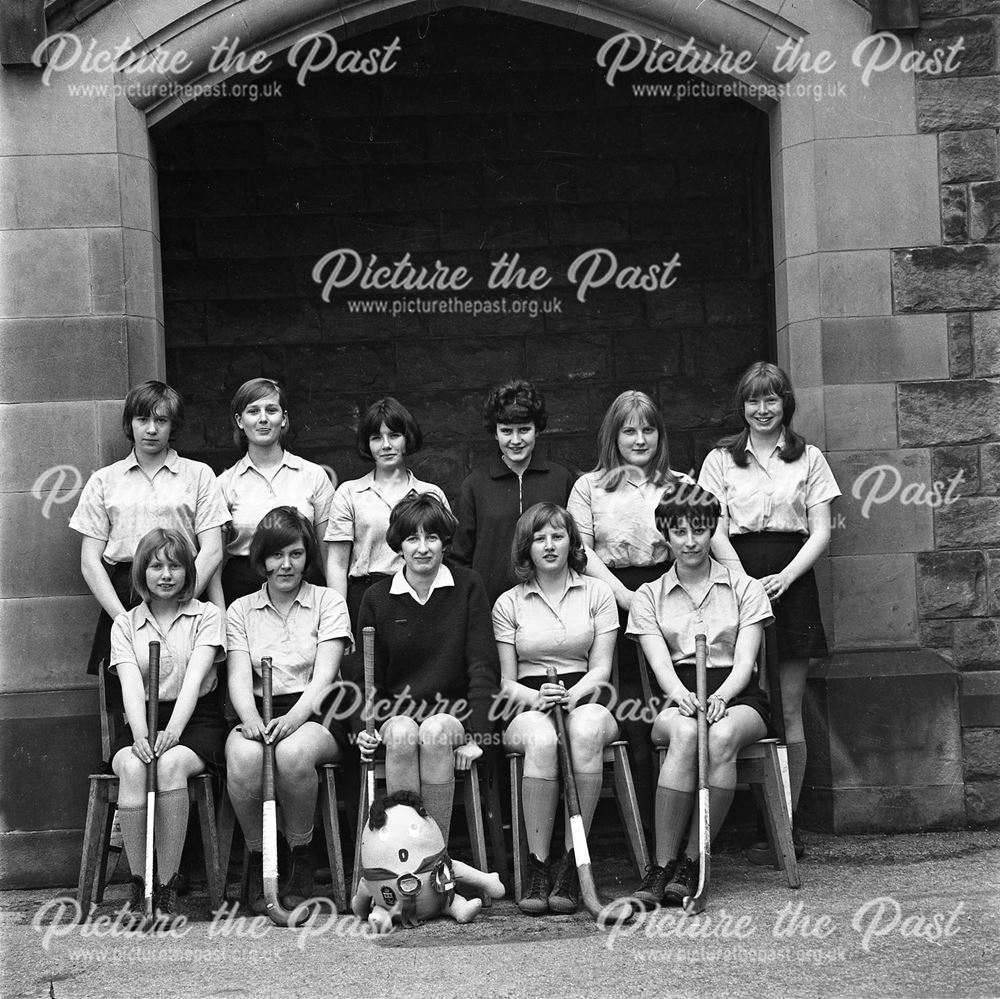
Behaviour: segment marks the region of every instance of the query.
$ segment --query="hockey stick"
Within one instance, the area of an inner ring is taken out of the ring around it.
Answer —
[[[559,747],[559,754],[564,780],[564,792],[568,813],[575,861],[577,868],[581,899],[585,907],[600,925],[621,924],[630,921],[634,914],[631,904],[624,900],[615,909],[601,904],[594,881],[585,829],[580,808],[578,792],[563,708],[559,706],[553,712]],[[556,667],[550,666],[547,671],[547,682],[559,683]]]
[[[144,880],[144,923],[148,926],[152,924],[155,916],[153,902],[155,805],[158,788],[158,763],[155,753],[155,746],[158,729],[160,655],[160,643],[156,641],[149,641],[149,657],[147,708],[147,741],[153,754],[151,761],[146,766],[146,789],[147,793]]]
[[[262,849],[263,884],[266,912],[274,924],[284,927],[296,925],[290,913],[281,905],[278,888],[277,824],[275,793],[275,746],[267,736],[263,745],[262,789]],[[264,656],[261,661],[262,681],[263,718],[265,729],[271,724],[273,712],[272,675],[272,659]]]
[[[365,724],[368,735],[374,735],[374,706],[372,702],[374,690],[374,626],[365,626],[362,631],[363,645],[364,672],[365,709],[366,717]],[[366,816],[374,802],[375,792],[375,767],[372,759],[365,762],[365,782],[367,798],[365,811]]]
[[[699,826],[699,879],[696,894],[683,898],[684,911],[690,916],[705,910],[710,879],[711,855],[711,837],[710,804],[708,781],[708,737],[707,708],[707,642],[705,634],[695,635],[696,647],[696,690],[698,703],[697,726],[698,792]]]

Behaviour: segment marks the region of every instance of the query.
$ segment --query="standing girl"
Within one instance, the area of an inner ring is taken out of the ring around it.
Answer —
[[[632,389],[621,393],[609,407],[598,432],[598,468],[582,476],[574,485],[567,508],[579,528],[587,553],[587,574],[604,580],[611,588],[619,608],[618,663],[618,692],[620,699],[640,701],[643,695],[635,644],[623,638],[635,589],[660,577],[669,565],[670,548],[656,525],[654,512],[665,488],[692,480],[670,469],[664,421],[649,395]],[[629,744],[640,812],[647,832],[652,828],[651,800],[654,783],[650,722],[637,719],[633,710],[621,725]]]
[[[802,704],[810,659],[828,655],[813,567],[830,540],[830,505],[841,493],[822,453],[790,428],[796,405],[791,383],[785,371],[767,362],[755,362],[742,376],[735,391],[735,410],[744,430],[725,440],[705,458],[698,483],[721,499],[722,515],[713,540],[713,550],[719,558],[738,557],[747,573],[761,581],[774,609],[777,653],[793,810],[797,807],[806,764],[806,748],[802,720]],[[762,841],[754,845],[747,856],[756,863],[771,863],[770,847]],[[796,856],[804,853],[796,832]]]
[[[506,728],[504,744],[508,751],[524,752],[524,773],[521,788],[529,854],[529,878],[526,892],[517,904],[526,914],[573,913],[578,906],[579,890],[570,823],[565,823],[565,852],[551,877],[548,857],[559,794],[557,734],[552,712],[568,708],[567,728],[585,830],[589,830],[603,783],[603,749],[618,737],[618,727],[606,706],[589,702],[610,680],[619,617],[610,588],[600,580],[582,574],[587,558],[573,518],[557,504],[540,503],[527,510],[516,523],[511,559],[515,574],[524,581],[498,598],[493,610],[493,624],[501,666],[503,696],[521,709]],[[547,667],[555,666],[560,681],[547,682]]]
[[[483,427],[499,447],[487,464],[477,468],[462,482],[458,505],[458,527],[449,557],[451,563],[472,568],[483,578],[491,606],[504,591],[518,582],[510,570],[511,545],[517,520],[525,510],[539,502],[566,504],[575,476],[563,466],[541,457],[536,450],[537,439],[547,425],[547,415],[544,396],[530,381],[516,380],[499,385],[490,392],[483,407]]]
[[[254,912],[264,912],[262,877],[262,790],[263,742],[275,743],[276,798],[281,811],[284,836],[290,850],[290,868],[281,903],[290,910],[312,895],[314,870],[309,850],[318,791],[317,765],[338,761],[349,746],[349,728],[342,720],[323,721],[322,702],[338,674],[342,653],[352,645],[350,622],[343,598],[333,590],[308,583],[304,577],[319,563],[318,545],[310,522],[294,507],[282,506],[267,513],[252,536],[249,559],[266,581],[257,592],[238,599],[227,610],[229,697],[241,723],[230,733],[226,746],[228,790],[249,850],[250,899]],[[263,724],[261,659],[273,658],[273,719],[267,727]]]
[[[230,519],[212,470],[205,464],[182,458],[170,446],[170,438],[184,426],[183,402],[179,393],[160,381],[147,381],[129,391],[125,400],[122,424],[125,435],[135,446],[128,457],[96,471],[88,481],[68,526],[82,535],[81,572],[101,608],[87,671],[96,675],[102,662],[107,663],[112,620],[135,605],[141,600],[132,583],[132,562],[140,539],[156,526],[178,530],[196,553],[192,582],[192,596],[202,594],[222,558],[222,526]],[[108,705],[121,707],[121,694],[116,684],[108,686]]]
[[[312,523],[317,537],[324,537],[334,494],[334,485],[322,467],[288,452],[282,444],[291,427],[285,391],[279,383],[267,378],[254,378],[241,385],[232,399],[233,440],[245,456],[220,475],[218,481],[232,520],[225,551],[225,564],[220,575],[225,605],[260,588],[263,581],[250,564],[249,551],[253,534],[264,515],[278,506],[289,505],[297,509]],[[325,559],[321,558],[318,573],[312,581],[322,585],[322,570]]]
[[[187,828],[189,810],[188,779],[207,770],[221,772],[225,731],[216,693],[216,663],[226,653],[222,615],[214,605],[193,599],[196,575],[194,555],[185,537],[177,530],[156,528],[140,540],[131,564],[132,584],[143,602],[116,617],[111,630],[110,669],[120,680],[128,725],[113,750],[112,767],[120,781],[118,807],[125,850],[132,872],[145,871],[147,767],[155,758],[158,776],[154,838],[159,877],[153,896],[157,914],[170,919],[176,904],[176,877]],[[158,733],[147,732],[147,713],[150,641],[160,642]],[[131,879],[133,912],[142,912],[143,878],[135,873]]]
[[[344,482],[336,491],[324,539],[328,544],[326,567],[327,585],[345,597],[352,622],[356,624],[363,595],[369,586],[396,573],[403,565],[403,558],[386,543],[386,535],[391,511],[402,498],[411,492],[434,494],[448,508],[445,494],[434,484],[417,479],[406,466],[406,459],[421,449],[422,435],[419,426],[408,410],[391,396],[373,403],[360,420],[357,435],[357,450],[362,458],[374,464],[374,469],[361,478]],[[358,662],[346,678],[354,681],[361,670]]]

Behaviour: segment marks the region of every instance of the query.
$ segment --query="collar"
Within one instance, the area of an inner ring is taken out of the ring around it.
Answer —
[[[235,464],[235,470],[237,475],[241,475],[252,469],[259,474],[265,475],[252,461],[247,453]],[[300,470],[302,466],[302,459],[290,453],[286,450],[283,450],[282,458],[277,468],[283,467],[287,467],[294,470]]]
[[[148,625],[159,631],[159,625],[152,613],[149,604],[144,601],[136,606],[136,629]],[[196,616],[201,612],[197,601],[193,599],[187,601],[179,606],[167,629],[177,620],[182,617]]]
[[[315,586],[303,580],[292,605],[298,604],[304,608],[312,608],[315,597]],[[255,591],[249,598],[252,602],[252,606],[256,609],[262,609],[269,607],[279,613],[270,598],[268,593],[266,580],[259,590]]]
[[[732,586],[731,576],[728,569],[710,556],[710,563],[709,581],[710,585],[721,584],[727,586]],[[662,576],[664,593],[668,593],[677,587],[685,588],[677,576],[676,569],[676,562],[674,562],[666,573]]]
[[[567,583],[560,598],[572,589],[585,586],[584,580],[578,573],[570,568]],[[541,590],[537,583],[537,579],[534,575],[531,580],[524,582],[525,593],[535,593],[544,600],[545,596]]]
[[[178,473],[177,466],[180,459],[178,452],[172,448],[168,448],[167,455],[162,466],[166,468],[174,474]],[[144,471],[138,461],[134,448],[133,448],[129,455],[124,459],[126,470],[137,468]]]
[[[491,456],[489,475],[495,479],[517,475],[503,460],[501,452],[499,450]],[[546,472],[552,469],[549,461],[539,455],[536,443],[528,464],[523,472],[534,471]]]
[[[786,441],[785,428],[783,427],[781,432],[777,441],[771,450],[768,456],[780,451],[784,448]],[[750,435],[748,434],[745,450],[759,459],[759,457],[753,447]]]
[[[405,577],[404,569],[402,568],[393,575],[389,591],[392,595],[409,594],[420,604],[420,598]],[[455,586],[454,578],[448,566],[442,563],[428,593],[428,598],[437,589]]]
[[[357,479],[359,484],[357,491],[360,492],[368,490],[377,491],[375,488],[376,483],[375,476],[375,471],[374,469]],[[411,488],[415,479],[413,472],[407,468],[407,486]]]

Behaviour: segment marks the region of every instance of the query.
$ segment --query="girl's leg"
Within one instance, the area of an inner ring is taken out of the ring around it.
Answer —
[[[145,870],[146,816],[146,766],[133,753],[131,747],[124,747],[115,754],[112,763],[113,771],[119,779],[119,790],[118,809],[125,853],[134,878],[142,879]]]
[[[508,727],[504,736],[504,744],[507,751],[524,753],[524,772],[520,791],[522,800],[528,851],[542,864],[548,859],[559,794],[557,740],[554,724],[547,712],[527,711],[517,716]]]
[[[676,858],[693,808],[697,778],[697,727],[695,719],[683,716],[677,708],[671,707],[660,713],[653,725],[653,742],[658,745],[667,743],[667,755],[659,774],[656,795],[655,820],[656,830],[655,865],[666,869]]]
[[[807,756],[802,717],[802,706],[808,673],[809,659],[800,658],[781,661],[779,669],[779,680],[782,697],[792,805],[793,813],[797,808],[803,782]]]
[[[311,841],[319,785],[316,768],[321,764],[334,762],[340,758],[341,752],[331,733],[317,722],[307,721],[288,737],[275,744],[276,797],[281,809],[283,830],[289,847],[293,849],[307,844]]]
[[[248,850],[259,855],[262,848],[262,785],[263,747],[261,743],[243,738],[239,731],[235,729],[229,734],[226,745],[227,790],[245,839]]]
[[[186,836],[189,813],[188,779],[205,770],[204,760],[188,747],[178,745],[167,751],[158,759],[158,787],[154,833],[159,879],[165,885],[176,875]]]
[[[420,724],[418,734],[419,748],[420,794],[429,813],[441,830],[446,846],[448,842],[455,787],[454,763],[454,748],[465,742],[465,730],[459,720],[450,714],[440,713],[427,718]]]
[[[618,738],[618,727],[608,709],[598,704],[586,704],[575,708],[569,713],[567,721],[567,733],[569,737],[584,829],[589,832],[603,783],[603,755],[605,747]],[[567,854],[572,848],[571,831],[567,820],[564,843]]]
[[[385,749],[386,789],[388,795],[400,790],[410,790],[419,793],[420,787],[420,771],[418,749],[418,725],[411,717],[401,715],[390,718],[383,725],[380,732]]]

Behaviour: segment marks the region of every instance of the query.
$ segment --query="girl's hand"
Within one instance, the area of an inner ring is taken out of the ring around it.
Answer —
[[[261,717],[258,714],[255,719],[243,723],[239,726],[241,733],[245,739],[252,741],[264,742],[266,738],[265,727]]]
[[[454,754],[456,770],[466,771],[470,769],[472,763],[483,755],[483,751],[482,747],[473,742],[468,742],[455,749]]]
[[[540,687],[534,710],[543,711],[549,711],[558,706],[564,704],[568,701],[568,693],[562,683],[543,682]]]
[[[154,759],[154,755],[149,743],[147,737],[142,737],[135,740],[132,747],[133,754],[145,764],[149,764]]]
[[[793,581],[785,570],[779,573],[763,577],[760,580],[770,601],[776,601],[786,592]]]
[[[265,731],[265,741],[271,743],[276,743],[291,735],[301,726],[302,722],[298,720],[290,713],[271,720]]]
[[[381,742],[381,738],[378,732],[369,733],[364,729],[357,735],[357,745],[363,762],[367,763],[371,761]]]
[[[686,690],[678,691],[672,698],[676,706],[685,717],[693,717],[697,714],[698,706],[698,701],[696,696],[693,692]]]
[[[706,718],[709,725],[728,715],[728,706],[724,698],[717,693],[708,696]]]
[[[156,739],[154,750],[157,757],[161,756],[170,749],[178,744],[180,732],[174,731],[169,727],[159,732]]]

